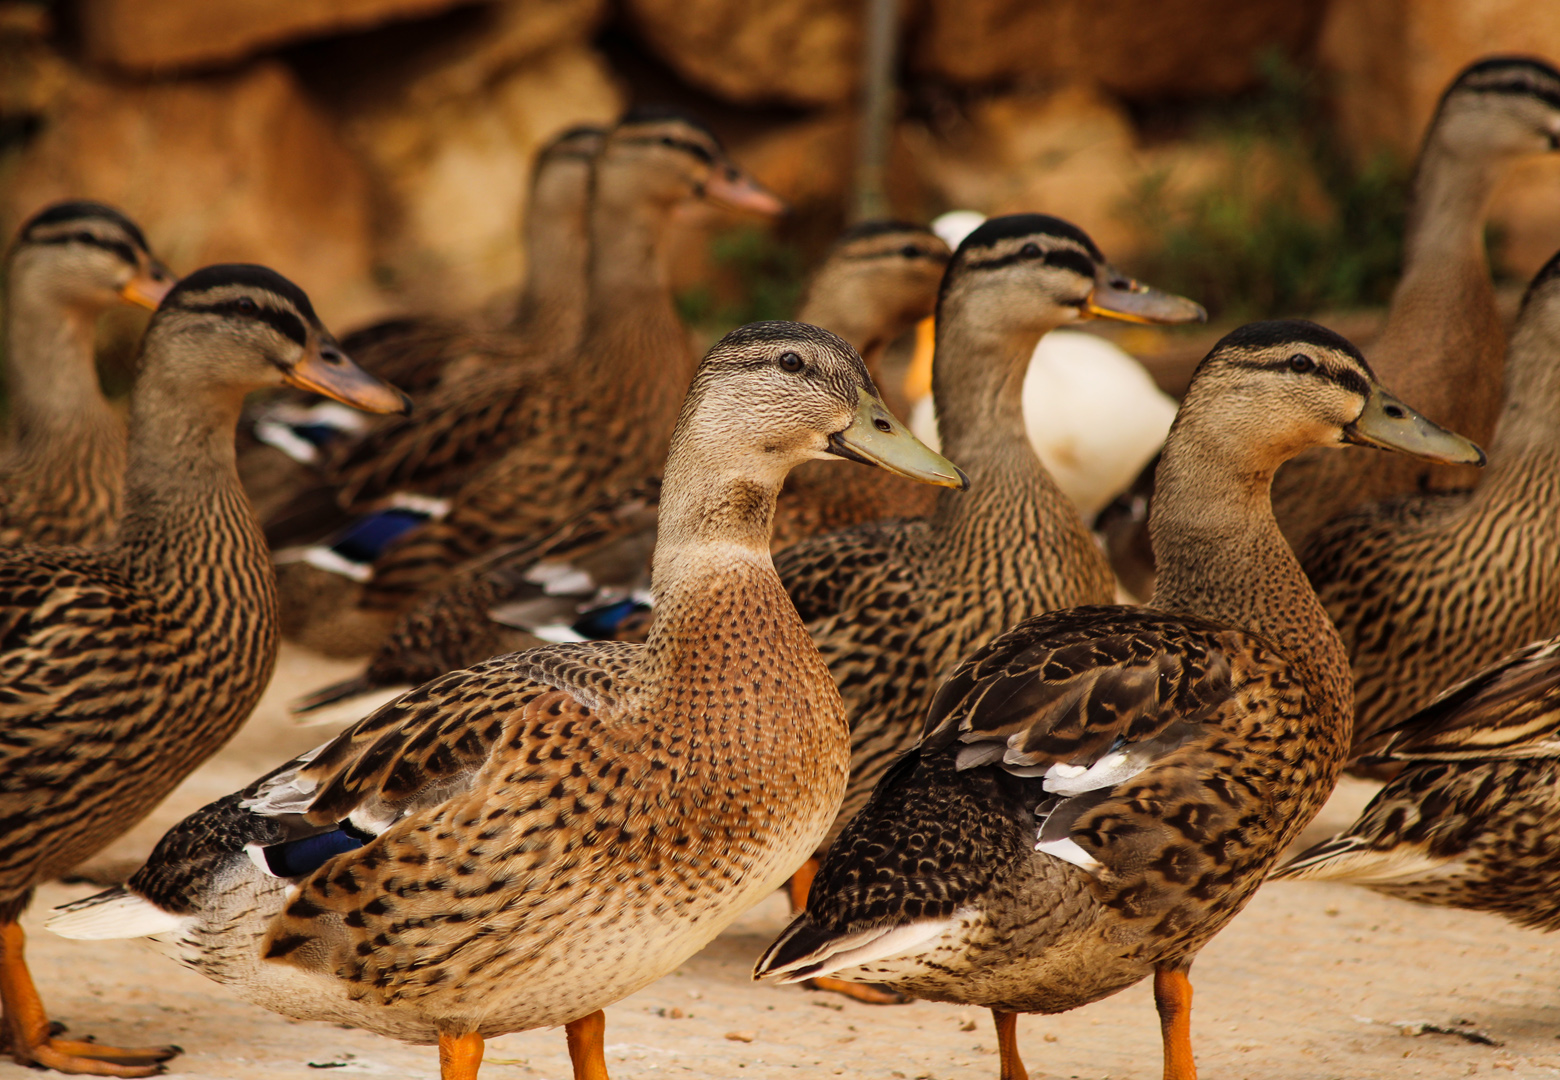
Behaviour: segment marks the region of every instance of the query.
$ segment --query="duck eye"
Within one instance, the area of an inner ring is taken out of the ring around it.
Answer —
[[[1290,357],[1288,363],[1290,370],[1298,374],[1307,374],[1313,372],[1316,368],[1316,362],[1311,358],[1303,354],[1295,354]]]
[[[788,351],[781,354],[777,361],[782,370],[791,373],[795,373],[801,371],[804,365],[802,358],[795,352]]]
[[[913,245],[907,244],[900,249],[900,255],[905,258],[910,259],[918,257],[921,253],[919,249]]]
[[[235,305],[238,310],[246,314],[254,314],[258,309],[254,300],[247,296],[238,298]]]
[[[1033,242],[1028,242],[1020,250],[1020,256],[1027,258],[1038,258],[1041,254],[1040,246]]]

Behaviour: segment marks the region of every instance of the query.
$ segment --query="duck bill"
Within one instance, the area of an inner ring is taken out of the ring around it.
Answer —
[[[318,394],[367,412],[385,414],[393,413],[410,414],[411,399],[397,388],[364,371],[333,345],[315,342],[305,353],[301,360],[282,375],[284,382],[299,389]]]
[[[1207,314],[1202,306],[1186,298],[1159,290],[1106,268],[1084,306],[1085,312],[1090,316],[1115,319],[1132,323],[1172,325],[1206,321]]]
[[[153,310],[158,308],[162,300],[178,281],[166,268],[158,266],[151,271],[145,270],[139,271],[119,292],[120,298],[129,303]]]
[[[1344,442],[1401,452],[1430,461],[1445,464],[1484,465],[1487,459],[1483,450],[1471,441],[1432,422],[1400,401],[1377,384],[1372,383],[1370,396],[1360,416],[1343,429]]]
[[[769,217],[778,217],[787,212],[789,206],[785,202],[761,185],[747,173],[728,163],[717,166],[714,173],[704,186],[704,195],[710,201],[731,209],[750,212]]]
[[[963,490],[969,487],[969,479],[959,468],[920,442],[886,407],[875,395],[862,389],[854,420],[848,427],[830,436],[828,448],[829,453],[865,464],[877,466],[919,482]]]

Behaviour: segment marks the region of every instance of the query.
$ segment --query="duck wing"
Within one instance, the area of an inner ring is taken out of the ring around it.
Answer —
[[[1451,688],[1414,715],[1368,739],[1356,748],[1360,756],[1401,761],[1476,761],[1560,757],[1560,637],[1528,644]]]

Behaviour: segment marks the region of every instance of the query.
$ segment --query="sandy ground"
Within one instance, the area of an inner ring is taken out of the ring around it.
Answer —
[[[1481,914],[1417,907],[1342,886],[1285,883],[1266,887],[1239,918],[1205,950],[1192,974],[1196,989],[1193,1034],[1203,1080],[1302,1080],[1471,1076],[1560,1078],[1560,941]],[[997,1076],[995,1041],[985,1011],[931,1003],[875,1008],[821,993],[751,983],[750,965],[788,917],[778,894],[759,906],[683,968],[608,1010],[607,1059],[615,1080],[657,1076],[784,1078],[845,1076],[905,1080],[984,1080]],[[96,891],[85,883],[44,887],[26,920],[32,968],[52,1015],[76,1032],[123,1044],[178,1042],[187,1052],[171,1063],[171,1074],[195,1078],[315,1077],[362,1074],[437,1077],[436,1053],[337,1026],[291,1021],[251,1006],[134,942],[83,943],[57,939],[40,928],[49,907]],[[285,648],[276,682],[247,730],[102,859],[140,861],[162,831],[189,811],[331,735],[334,728],[299,728],[285,715],[285,701],[353,669]],[[1141,985],[1105,1001],[1062,1016],[1022,1018],[1019,1037],[1032,1077],[1150,1080],[1161,1075],[1158,1030],[1150,993]],[[562,1031],[534,1031],[490,1041],[483,1073],[488,1080],[570,1076]],[[1345,824],[1370,795],[1370,785],[1347,783],[1306,839]],[[5,1060],[0,1080],[38,1076]],[[1426,1025],[1474,1033],[1483,1041],[1423,1030]]]

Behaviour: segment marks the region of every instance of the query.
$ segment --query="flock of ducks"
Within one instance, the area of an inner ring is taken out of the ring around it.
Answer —
[[[1249,901],[1349,767],[1391,777],[1354,827],[1284,863],[1276,876],[1345,879],[1418,901],[1496,911],[1532,927],[1560,929],[1560,644],[1560,577],[1551,540],[1560,506],[1560,255],[1532,281],[1507,348],[1481,241],[1488,193],[1512,161],[1560,148],[1560,73],[1538,59],[1494,58],[1469,67],[1448,90],[1423,146],[1401,285],[1370,361],[1340,335],[1300,320],[1253,323],[1225,335],[1198,366],[1153,473],[1151,594],[1143,605],[1119,604],[1118,576],[1081,513],[1034,452],[1024,382],[1041,337],[1092,317],[1174,325],[1203,319],[1200,306],[1121,276],[1084,231],[1041,213],[993,218],[950,247],[922,226],[870,222],[844,235],[815,274],[798,320],[743,326],[696,359],[672,301],[666,248],[681,210],[707,201],[766,216],[782,209],[696,121],[666,110],[635,110],[611,128],[567,131],[540,157],[526,217],[529,280],[510,312],[384,322],[336,343],[293,283],[261,266],[210,266],[175,282],[122,213],[87,201],[51,206],[24,225],[9,256],[6,315],[11,437],[0,468],[0,1043],[20,1063],[97,1076],[151,1076],[178,1050],[69,1039],[50,1021],[26,968],[19,919],[36,889],[121,835],[237,731],[272,675],[280,635],[371,659],[360,678],[315,692],[299,709],[381,702],[331,740],[185,819],[124,885],[62,908],[48,926],[75,939],[137,937],[264,1008],[438,1046],[444,1080],[475,1078],[486,1037],[563,1024],[578,1080],[605,1080],[603,1008],[678,967],[760,899],[789,880],[795,919],[757,962],[756,977],[816,983],[877,1002],[916,997],[989,1007],[997,1025],[1002,1080],[1024,1080],[1015,1016],[1068,1010],[1152,977],[1169,1080],[1193,1080],[1188,973],[1199,952]],[[95,318],[119,298],[153,307],[125,422],[99,390],[91,356]],[[884,354],[928,315],[936,315],[931,380],[941,454],[912,436]],[[1438,426],[1384,389],[1379,376],[1492,451]]]

